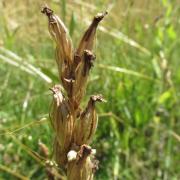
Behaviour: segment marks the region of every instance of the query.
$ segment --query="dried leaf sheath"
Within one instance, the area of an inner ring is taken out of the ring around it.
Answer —
[[[103,100],[101,95],[91,96],[87,106],[84,111],[81,111],[80,104],[85,92],[90,69],[92,68],[95,56],[92,52],[96,29],[99,23],[107,13],[106,12],[95,16],[91,24],[85,32],[75,53],[74,52],[68,32],[65,26],[58,16],[54,15],[52,10],[45,6],[42,11],[42,12],[47,15],[49,23],[49,31],[56,43],[56,58],[59,74],[65,92],[64,94],[61,86],[55,85],[51,90],[53,93],[53,97],[52,108],[50,114],[51,121],[55,134],[53,149],[55,159],[59,166],[66,170],[68,180],[91,180],[93,179],[95,167],[93,151],[89,145],[91,142],[97,127],[98,120],[95,108],[95,102]]]

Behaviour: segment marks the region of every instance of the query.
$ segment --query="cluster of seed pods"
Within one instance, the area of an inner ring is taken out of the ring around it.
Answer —
[[[95,57],[92,51],[93,49],[93,43],[97,27],[99,23],[107,13],[107,12],[96,15],[92,22],[84,34],[76,50],[74,49],[67,29],[64,24],[58,16],[54,14],[52,10],[46,6],[45,6],[41,12],[47,15],[49,24],[49,31],[51,35],[56,43],[56,60],[58,68],[59,76],[62,85],[56,85],[50,89],[53,93],[53,100],[50,115],[51,121],[55,134],[54,144],[53,147],[55,159],[59,166],[66,170],[68,180],[89,180],[93,179],[94,172],[96,168],[97,164],[94,157],[94,150],[89,146],[97,127],[98,118],[96,113],[95,106],[96,102],[100,101],[104,101],[101,95],[95,95],[91,96],[85,110],[81,110],[80,103],[85,94],[86,87],[90,69],[92,68]]]

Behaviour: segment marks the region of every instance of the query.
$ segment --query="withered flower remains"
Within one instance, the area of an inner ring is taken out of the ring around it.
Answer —
[[[68,33],[68,31],[64,24],[59,17],[55,15],[51,9],[45,6],[41,12],[47,15],[49,23],[49,31],[56,43],[56,60],[58,67],[59,75],[63,88],[59,85],[55,85],[51,90],[53,93],[53,100],[50,115],[52,126],[55,132],[54,147],[54,157],[59,166],[66,170],[67,178],[70,180],[92,180],[97,164],[94,159],[94,150],[89,145],[96,130],[98,120],[95,108],[96,101],[104,101],[101,95],[97,95],[91,96],[89,101],[85,110],[81,110],[80,103],[85,93],[89,72],[93,65],[95,58],[95,56],[92,51],[97,26],[107,13],[107,12],[95,16],[91,24],[84,34],[77,49],[78,50],[73,49],[72,43]]]

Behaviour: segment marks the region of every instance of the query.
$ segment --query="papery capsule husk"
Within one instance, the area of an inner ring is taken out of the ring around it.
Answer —
[[[58,66],[59,76],[61,80],[63,85],[67,92],[68,94],[69,88],[69,83],[66,82],[65,79],[69,79],[71,77],[72,71],[71,69],[73,61],[73,48],[71,40],[67,29],[64,24],[59,17],[53,14],[53,11],[46,6],[45,6],[42,11],[44,13],[48,16],[49,26],[49,31],[51,35],[55,41],[57,45],[56,50],[56,61]]]
[[[74,59],[75,63],[74,61],[75,66],[75,68],[82,59],[82,55],[83,57],[84,50],[88,50],[92,51],[93,47],[93,44],[95,37],[96,30],[99,23],[104,17],[107,13],[108,12],[103,12],[105,13],[100,13],[94,17],[94,18],[92,22],[84,34],[80,42],[76,52],[75,53]]]
[[[77,105],[78,106],[85,93],[85,89],[86,89],[88,75],[91,68],[95,59],[95,57],[93,53],[92,53],[94,38],[95,40],[95,35],[97,27],[99,23],[104,17],[107,13],[106,11],[105,13],[101,13],[94,17],[93,21],[84,34],[74,55],[74,60],[72,69],[74,81],[73,86],[73,91],[72,89],[73,94],[73,96],[72,94],[74,100]]]
[[[79,105],[85,93],[86,88],[87,84],[88,76],[89,76],[89,72],[91,68],[93,65],[94,59],[95,61],[95,56],[93,54],[90,50],[85,50],[84,52],[83,59],[79,64],[76,69],[75,74],[75,82],[73,84],[73,93],[74,101]]]
[[[54,95],[52,107],[52,110],[50,114],[52,126],[55,132],[56,138],[54,145],[56,150],[57,149],[59,148],[60,149],[55,151],[60,151],[62,156],[62,152],[63,153],[65,153],[63,156],[66,157],[66,154],[71,144],[74,127],[74,119],[70,110],[69,104],[68,102],[63,95],[61,91],[59,86],[56,86],[51,89],[53,91]],[[56,147],[59,146],[58,148]]]
[[[101,102],[105,100],[103,100],[102,95],[95,95],[91,96],[87,106],[85,110],[81,113],[80,117],[75,123],[75,129],[73,135],[73,141],[78,145],[86,144],[90,144],[91,141],[93,136],[94,135],[97,128],[98,121],[98,117],[95,108],[95,104],[98,100],[99,101]]]
[[[90,156],[92,152],[92,151],[91,147],[86,145],[82,145],[80,148],[79,153],[78,151],[77,156],[75,160],[68,163],[67,172],[67,179],[70,180],[92,180],[94,175],[94,166],[91,160]]]

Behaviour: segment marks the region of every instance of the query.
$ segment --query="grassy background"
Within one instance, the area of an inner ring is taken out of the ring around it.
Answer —
[[[87,92],[87,99],[91,94],[102,93],[109,103],[98,105],[99,119],[98,130],[92,146],[97,149],[97,157],[100,162],[100,167],[96,174],[96,179],[103,180],[109,179],[146,180],[180,180],[180,157],[179,153],[180,147],[180,113],[179,109],[180,87],[180,37],[180,0],[140,0],[136,1],[130,0],[91,0],[87,1],[73,0],[48,0],[48,5],[62,18],[69,29],[75,46],[78,44],[80,38],[93,16],[100,11],[108,10],[109,14],[102,23],[97,33],[96,44],[94,50],[98,58],[92,71]],[[51,149],[53,133],[48,122],[48,114],[51,101],[51,94],[48,89],[58,82],[56,65],[54,59],[54,51],[55,45],[50,37],[47,26],[47,19],[40,12],[43,2],[34,0],[0,0],[0,7],[0,134],[0,179],[14,179],[20,174],[32,179],[45,179],[44,168],[34,156],[34,152],[40,153],[38,142],[42,141]],[[46,76],[45,78],[41,73],[42,71]]]

